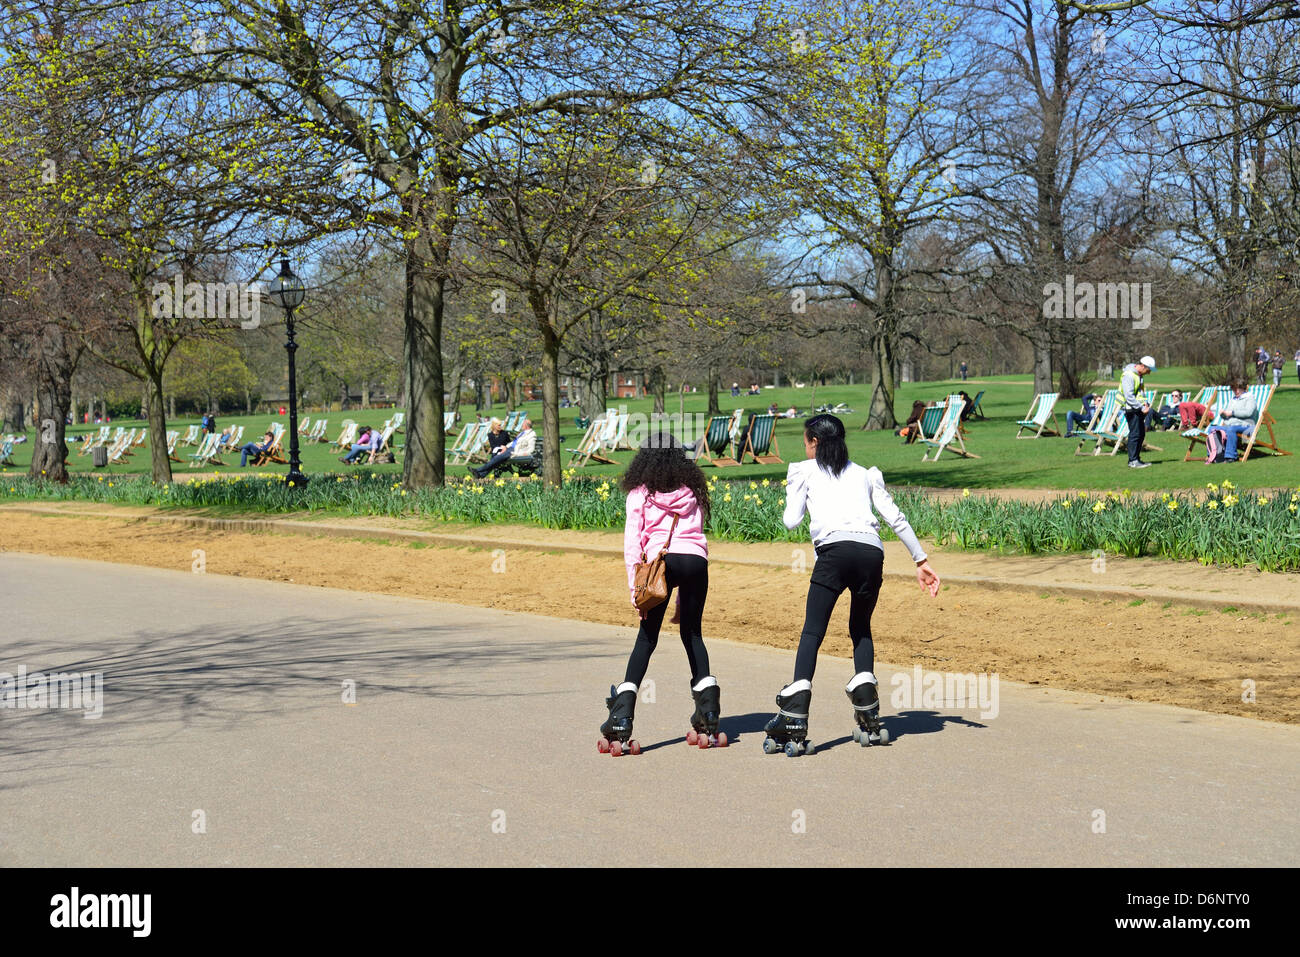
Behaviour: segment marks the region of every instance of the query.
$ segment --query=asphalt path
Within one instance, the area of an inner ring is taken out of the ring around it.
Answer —
[[[793,666],[793,653],[718,640],[708,643],[732,747],[702,752],[683,743],[691,707],[685,658],[671,626],[660,642],[635,720],[643,755],[612,758],[594,747],[609,684],[620,680],[634,630],[517,613],[263,581],[4,552],[0,556],[0,672],[102,674],[101,717],[84,717],[88,707],[0,708],[0,865],[74,866],[419,865],[761,865],[972,866],[1295,865],[1299,862],[1300,728],[998,681],[996,703],[904,700],[916,677],[910,665],[879,665],[891,746],[862,749],[850,739],[852,716],[843,690],[852,662],[823,656],[813,690],[811,756],[764,755],[762,728]]]

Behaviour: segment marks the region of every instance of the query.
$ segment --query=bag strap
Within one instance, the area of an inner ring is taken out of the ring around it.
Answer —
[[[645,504],[653,501],[648,491],[643,507],[642,512],[641,530],[639,540],[641,547],[642,560],[645,561],[646,555],[644,535],[645,527]],[[669,533],[668,538],[661,552],[662,555],[667,552],[669,546],[678,521],[679,517],[675,512],[673,520]]]

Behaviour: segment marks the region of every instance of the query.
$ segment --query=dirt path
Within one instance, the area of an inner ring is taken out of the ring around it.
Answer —
[[[1178,603],[1012,591],[953,578],[936,600],[921,598],[915,585],[891,576],[883,590],[872,626],[880,658],[946,672],[996,672],[1005,679],[1277,721],[1300,723],[1300,644],[1293,614],[1244,614],[1189,607]],[[590,533],[533,531],[555,545],[551,552],[534,547],[456,547],[399,539],[390,543],[309,534],[274,534],[169,525],[129,517],[41,516],[6,509],[3,549],[282,581],[425,598],[627,626],[633,621],[621,558],[606,553],[565,551],[581,538],[591,545]],[[797,569],[790,546],[742,546],[782,551],[783,566],[714,560],[704,635],[793,649],[800,631],[809,568]],[[840,603],[823,650],[848,657],[847,602]],[[741,546],[722,545],[715,547],[715,559]],[[1244,689],[1253,690],[1254,702],[1243,702]]]

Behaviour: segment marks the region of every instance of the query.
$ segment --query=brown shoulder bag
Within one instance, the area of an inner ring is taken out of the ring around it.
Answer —
[[[662,550],[654,560],[648,562],[644,548],[641,555],[641,560],[634,565],[634,602],[639,611],[646,612],[665,602],[669,593],[666,577],[665,557],[679,517],[674,515],[668,538]],[[642,524],[643,535],[645,514],[643,509]]]

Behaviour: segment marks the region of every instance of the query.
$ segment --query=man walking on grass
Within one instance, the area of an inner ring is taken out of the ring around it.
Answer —
[[[1156,369],[1154,358],[1148,355],[1141,358],[1138,362],[1127,365],[1123,369],[1120,381],[1123,407],[1129,430],[1128,439],[1128,468],[1145,468],[1151,464],[1141,460],[1140,455],[1145,439],[1145,420],[1150,407],[1141,396],[1143,377]]]

